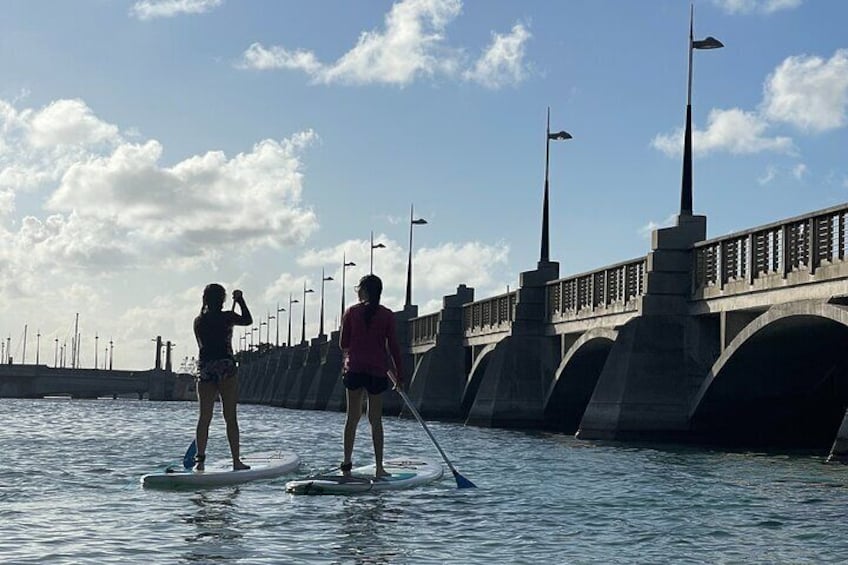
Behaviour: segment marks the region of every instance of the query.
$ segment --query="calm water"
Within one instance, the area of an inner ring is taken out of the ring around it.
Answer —
[[[136,401],[4,400],[0,400],[0,454],[0,563],[580,563],[742,563],[819,563],[848,561],[848,467],[823,465],[821,457],[727,452],[671,447],[640,447],[582,442],[557,435],[531,434],[432,422],[431,429],[461,472],[481,488],[458,491],[449,471],[441,482],[416,490],[342,497],[294,497],[283,492],[285,479],[196,492],[145,491],[138,486],[139,476],[180,459],[193,434],[195,404]],[[243,405],[240,409],[244,450],[294,449],[303,459],[300,475],[339,463],[342,414]],[[387,457],[413,454],[439,456],[415,421],[390,418],[386,420]],[[209,457],[227,454],[222,420],[218,412],[212,424]],[[371,462],[367,423],[362,422],[355,460]]]

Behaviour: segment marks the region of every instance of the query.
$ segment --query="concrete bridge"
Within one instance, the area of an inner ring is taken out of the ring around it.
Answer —
[[[55,368],[42,365],[6,365],[0,365],[0,398],[40,398],[48,396],[70,396],[74,398],[97,398],[101,397],[134,396],[140,399],[161,400],[184,399],[188,396],[186,391],[190,384],[184,379],[178,379],[174,373],[160,369],[141,371],[130,371],[72,368]]]
[[[425,417],[455,419],[474,425],[555,430],[589,439],[656,439],[752,445],[831,446],[848,407],[848,270],[846,236],[848,203],[707,241],[705,216],[680,214],[676,226],[654,230],[649,254],[586,273],[560,278],[558,263],[546,260],[521,275],[516,291],[474,301],[474,290],[463,285],[444,299],[441,311],[419,317],[414,305],[396,314],[413,372],[409,393]],[[242,358],[243,399],[295,408],[344,410],[337,333],[300,345]],[[848,448],[848,418],[843,436]]]

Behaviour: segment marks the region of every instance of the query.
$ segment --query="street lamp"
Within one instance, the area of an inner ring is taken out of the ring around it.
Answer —
[[[348,267],[356,266],[356,262],[346,262],[346,256],[343,252],[342,272],[341,295],[341,316],[339,321],[340,325],[343,318],[345,309],[345,274]]]
[[[285,312],[287,309],[279,307],[279,302],[277,302],[277,307],[275,319],[276,334],[275,345],[277,347],[279,347],[279,316],[281,312]]]
[[[305,333],[306,323],[306,294],[315,292],[311,289],[307,289],[305,280],[304,283],[302,310],[302,338],[301,343],[306,343]]]
[[[292,308],[292,304],[299,303],[299,300],[295,299],[292,299],[292,294],[291,292],[289,297],[288,320],[288,329],[287,346],[291,347],[292,343],[291,320]]]
[[[258,350],[261,351],[261,343],[262,345],[261,336],[261,330],[262,326],[268,326],[268,322],[266,321],[260,321],[258,332],[259,332],[258,339]],[[267,335],[267,330],[266,333]]]
[[[373,274],[373,250],[376,248],[381,249],[387,247],[381,243],[374,244],[373,231],[371,231],[370,255],[370,274]]]
[[[688,56],[688,73],[686,119],[684,138],[684,148],[680,208],[680,216],[691,216],[693,212],[692,162],[691,102],[692,92],[692,64],[693,58],[692,54],[694,49],[715,49],[725,47],[720,41],[710,36],[696,42],[693,38],[693,5],[690,4],[690,22]]]
[[[422,218],[414,219],[414,206],[411,204],[409,235],[409,248],[408,263],[406,287],[406,295],[405,308],[411,306],[412,282],[412,254],[413,232],[413,225],[423,225],[428,223],[427,220]]]
[[[546,150],[545,173],[543,203],[542,233],[540,259],[540,266],[545,263],[549,263],[549,149],[551,140],[565,140],[572,139],[572,135],[563,130],[555,133],[551,133],[550,128],[550,109],[548,106],[547,115],[546,140]]]
[[[333,277],[329,276],[325,276],[324,268],[322,268],[321,295],[320,300],[321,300],[320,309],[319,336],[324,336],[324,293],[325,281],[334,281]]]

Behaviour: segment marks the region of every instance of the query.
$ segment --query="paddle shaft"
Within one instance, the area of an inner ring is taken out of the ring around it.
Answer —
[[[396,388],[396,390],[403,400],[413,415],[422,427],[434,445],[455,477],[458,473],[435,438],[418,412],[404,391],[400,388]],[[388,376],[397,387],[397,381],[393,374],[389,371]]]

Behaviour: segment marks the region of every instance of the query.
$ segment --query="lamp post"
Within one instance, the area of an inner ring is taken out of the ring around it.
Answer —
[[[572,135],[563,130],[552,134],[550,130],[550,109],[548,106],[547,115],[546,140],[546,150],[545,171],[543,205],[542,232],[541,240],[540,265],[549,262],[549,149],[551,140],[565,140],[572,139]]]
[[[261,347],[262,343],[261,338],[261,332],[262,326],[268,326],[268,322],[266,321],[260,321],[259,329],[258,342],[258,350],[261,351]],[[267,329],[266,331],[266,336],[267,334]]]
[[[412,302],[411,298],[412,292],[412,263],[413,229],[413,225],[423,225],[428,223],[427,220],[422,218],[414,219],[414,205],[411,205],[410,215],[409,238],[409,246],[408,263],[406,287],[406,293],[405,308],[411,306]]]
[[[345,307],[345,279],[346,269],[349,267],[356,266],[356,262],[346,262],[346,256],[343,252],[342,272],[341,293],[341,315],[339,319],[339,323],[341,326],[341,322],[344,315]]]
[[[315,292],[311,289],[307,289],[305,280],[304,283],[302,309],[302,336],[301,343],[306,343],[305,331],[306,327],[306,294]]]
[[[37,339],[36,358],[36,364],[37,366],[40,362],[40,329],[38,329],[37,332]]]
[[[94,368],[97,369],[98,367],[98,363],[99,341],[99,337],[97,333],[95,335],[95,357]]]
[[[319,336],[324,336],[324,295],[325,281],[334,281],[333,277],[329,276],[325,276],[324,270],[322,267],[321,293],[320,300],[320,313],[319,332]]]
[[[684,137],[684,148],[680,206],[680,216],[691,216],[693,212],[692,159],[691,103],[692,91],[692,73],[693,49],[715,49],[725,47],[720,41],[710,36],[698,41],[693,39],[693,5],[690,4],[690,22],[688,56],[688,73],[686,119]]]
[[[277,303],[277,307],[275,319],[276,334],[275,345],[277,347],[279,347],[279,316],[281,312],[285,312],[287,310],[284,308],[280,308],[278,301]]]
[[[376,248],[381,249],[387,247],[381,243],[374,244],[373,231],[371,231],[370,256],[370,274],[373,274],[373,250]]]
[[[299,303],[299,299],[292,299],[292,295],[291,292],[289,297],[288,320],[288,329],[287,346],[291,347],[292,343],[291,322],[292,304]]]

